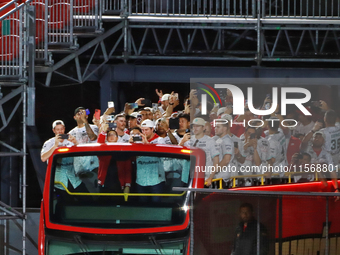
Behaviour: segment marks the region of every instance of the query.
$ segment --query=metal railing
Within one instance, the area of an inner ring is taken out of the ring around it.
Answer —
[[[237,180],[250,179],[256,179],[259,181],[259,185],[265,185],[265,179],[268,178],[268,174],[256,174],[252,175],[239,175],[230,177],[229,180],[231,180],[231,188],[235,188],[239,186],[238,185]],[[300,176],[304,175],[301,173],[291,172],[286,172],[288,173],[284,173],[284,177],[283,178],[288,181],[286,182],[289,184],[293,183],[292,181],[292,177],[296,176]],[[221,178],[217,178],[212,180],[212,184],[213,183],[217,184],[215,186],[219,189],[223,189],[223,182],[227,180]],[[319,179],[320,173],[316,172],[311,174],[315,177],[314,181],[319,181]],[[269,178],[274,177],[278,177],[282,174],[277,173],[273,173]]]
[[[124,0],[103,0],[103,9],[102,7],[103,13],[107,13],[120,14],[120,13],[124,8]]]
[[[338,217],[339,203],[335,201],[335,196],[340,196],[339,193],[327,192],[316,192],[317,188],[312,189],[308,192],[300,192],[298,187],[296,192],[274,191],[263,192],[254,189],[245,191],[234,190],[195,189],[185,188],[174,188],[175,191],[190,191],[194,199],[191,208],[191,247],[190,254],[212,255],[223,254],[249,254],[247,250],[251,249],[251,254],[273,254],[277,255],[298,254],[320,254],[337,255],[340,245],[338,238],[340,231],[340,221]],[[248,211],[248,217],[244,219],[244,211]],[[244,222],[248,222],[245,229]]]
[[[76,49],[77,47],[75,32],[81,33],[82,31],[89,32],[101,31],[102,0],[35,0],[30,4],[35,6],[36,10],[36,59],[48,62],[50,61],[49,51],[53,50]]]
[[[214,0],[216,1],[209,0],[129,0],[128,4],[129,8],[129,15],[142,15],[165,16],[195,17],[209,16],[222,17],[254,17],[256,13],[256,0]]]
[[[112,0],[114,1],[104,0],[103,9],[103,13],[115,13],[119,14],[126,6],[128,15],[133,16],[187,17],[210,17],[233,18],[257,18],[257,14],[261,12],[260,18],[265,19],[287,19],[338,19],[340,14],[340,2],[335,0],[290,0],[286,1],[282,0],[259,0],[260,4],[254,0]]]
[[[1,30],[0,43],[0,59],[1,63],[0,68],[0,76],[3,78],[9,77],[14,78],[18,80],[25,78],[26,48],[26,43],[27,39],[26,34],[26,18],[25,14],[26,6],[25,4],[19,4],[19,0],[14,0],[0,7],[1,18],[0,19]]]
[[[267,1],[262,1],[262,17],[265,18],[320,18],[335,19],[339,18],[340,12],[340,2],[335,0],[290,0],[286,1],[280,0],[269,0]]]

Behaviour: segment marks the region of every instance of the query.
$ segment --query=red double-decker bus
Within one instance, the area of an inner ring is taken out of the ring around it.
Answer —
[[[192,150],[179,146],[128,144],[88,144],[69,147],[62,147],[56,150],[49,161],[41,207],[39,234],[39,255],[46,254],[51,255],[58,254],[188,254],[190,239],[190,220],[188,207],[190,203],[190,192],[177,192],[172,190],[173,187],[186,187],[201,188],[204,184],[204,173],[195,172],[195,165],[205,165],[205,153],[197,148]]]

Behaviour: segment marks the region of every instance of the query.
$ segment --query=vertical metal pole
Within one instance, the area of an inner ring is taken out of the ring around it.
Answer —
[[[279,255],[282,255],[282,230],[283,232],[282,227],[282,221],[283,217],[282,210],[283,212],[282,203],[282,196],[279,196]]]
[[[259,199],[260,199],[258,196],[257,212],[257,253],[255,254],[260,255],[260,237],[261,239],[260,232],[260,203]]]
[[[26,25],[28,25],[28,29],[25,30],[28,31],[27,39],[28,37],[28,55],[27,53],[28,58],[27,60],[28,66],[27,71],[28,69],[28,74],[29,80],[28,78],[27,99],[27,126],[34,126],[35,124],[35,67],[35,51],[36,25],[35,27],[36,19],[36,10],[34,6],[28,6],[27,9],[26,21]]]
[[[257,57],[256,55],[257,66],[260,66],[261,64],[262,59],[261,46],[262,41],[261,38],[261,1],[259,0],[257,0]]]
[[[195,193],[191,192],[190,197],[190,206],[189,210],[190,216],[190,255],[193,255],[194,253],[194,217],[193,213],[194,203],[193,204],[194,198],[194,194]]]
[[[23,243],[22,254],[25,255],[26,253],[26,98],[27,88],[26,84],[22,86],[24,86],[23,99],[23,176],[22,174],[23,182],[23,195],[22,199],[23,213],[23,220],[22,224],[23,230],[23,234],[22,239],[23,237]]]
[[[23,12],[23,8],[21,8],[17,14],[19,14],[20,25],[19,28],[19,35],[24,37],[21,37],[20,36],[19,43],[19,75],[21,79],[24,79],[25,77],[24,70],[23,66],[26,64],[25,59],[26,61],[25,56],[23,53],[27,52],[22,48],[25,47],[25,42],[24,44],[23,41],[26,42],[26,37],[25,33],[26,33],[25,31],[23,35],[23,25],[21,24],[24,24],[23,17],[23,15],[27,12]],[[18,45],[14,44],[15,50],[17,50]],[[23,39],[21,38],[25,38]],[[26,24],[27,26],[27,23]]]
[[[99,18],[100,18],[98,14],[99,14],[99,10],[101,7],[98,2],[100,1],[96,0],[95,1],[95,30],[98,30],[99,28]],[[102,1],[99,2],[102,3]]]
[[[124,63],[127,63],[128,57],[128,19],[127,4],[127,0],[125,0],[124,3],[124,16],[123,14],[124,20],[124,38],[124,50],[123,55]],[[149,10],[150,12],[150,9]]]
[[[44,43],[43,41],[44,49],[44,56],[45,64],[51,64],[49,63],[48,50],[48,17],[49,19],[48,10],[48,0],[45,0],[45,8],[44,19],[45,17],[44,26]]]
[[[73,0],[70,0],[70,14],[69,12],[70,18],[70,22],[69,20],[70,28],[69,27],[70,34],[70,40],[71,46],[75,46],[73,31],[74,24],[73,9]],[[67,10],[64,6],[65,9],[65,12],[63,13],[66,13],[66,9]],[[62,20],[63,17],[62,16],[60,20]],[[98,8],[97,6],[94,8]],[[63,5],[65,6],[67,5]]]
[[[329,225],[329,198],[327,195],[326,200],[326,238],[325,251],[325,255],[328,255],[329,253]]]

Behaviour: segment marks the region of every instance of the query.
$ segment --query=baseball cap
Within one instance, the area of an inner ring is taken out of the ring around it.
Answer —
[[[140,113],[136,112],[134,112],[129,115],[127,116],[130,117],[137,118],[137,115]]]
[[[220,118],[223,119],[228,120],[230,122],[232,119],[231,115],[227,114],[222,114]]]
[[[74,114],[75,115],[81,110],[85,110],[85,108],[83,107],[79,107],[75,109]]]
[[[65,126],[64,122],[61,120],[55,120],[52,124],[52,126],[53,130],[56,126],[61,124],[61,125]]]
[[[206,122],[203,118],[195,118],[192,123],[194,125],[199,125],[204,126]]]
[[[153,108],[149,107],[145,107],[142,109],[153,112]]]
[[[148,119],[145,120],[141,123],[141,127],[147,127],[154,128],[154,122]]]
[[[219,115],[224,113],[226,109],[226,107],[221,107],[217,112],[217,116],[219,116]]]
[[[161,101],[164,101],[169,100],[170,94],[164,94],[162,97]]]
[[[324,132],[319,130],[320,131],[316,131],[313,135],[313,138],[318,134],[322,135],[323,138],[326,139],[325,136]]]

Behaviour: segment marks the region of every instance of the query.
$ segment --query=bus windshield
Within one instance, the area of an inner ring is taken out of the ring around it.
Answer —
[[[178,154],[147,152],[107,151],[108,152],[96,151],[55,155],[52,163],[50,198],[50,221],[54,223],[79,227],[102,228],[141,228],[170,226],[183,224],[187,210],[188,193],[184,192],[176,192],[171,189],[175,187],[188,187],[190,183],[190,172],[194,171],[194,160],[190,160],[190,156],[185,154]]]

